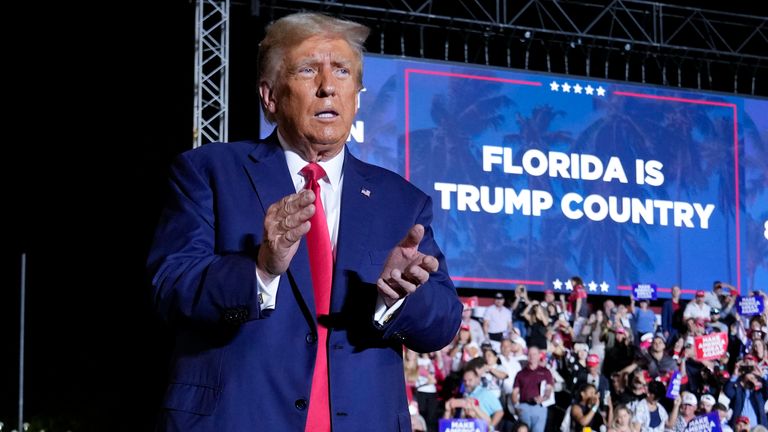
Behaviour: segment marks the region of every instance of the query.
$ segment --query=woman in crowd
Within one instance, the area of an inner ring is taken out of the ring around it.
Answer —
[[[405,349],[404,370],[406,385],[406,393],[409,401],[413,400],[413,394],[417,385],[418,378],[418,353],[409,349]]]
[[[641,427],[639,423],[633,420],[634,414],[630,409],[623,405],[620,405],[614,409],[613,419],[608,429],[608,432],[641,432]]]
[[[594,313],[590,314],[587,324],[583,327],[581,332],[584,337],[583,341],[589,345],[589,353],[598,355],[601,361],[601,365],[605,355],[605,344],[603,340],[603,335],[607,328],[607,322],[604,313],[601,309],[597,309]]]
[[[599,411],[600,407],[600,400],[599,395],[594,385],[590,384],[584,384],[579,391],[579,400],[571,406],[571,431],[577,431],[581,430],[585,427],[589,427],[594,431],[599,431],[604,422],[603,418]]]
[[[609,358],[610,362],[605,362],[603,366],[603,374],[610,377],[613,372],[622,370],[631,364],[635,360],[636,349],[631,340],[629,333],[622,327],[614,327],[615,340],[613,346],[607,348],[605,354],[605,358]]]
[[[648,385],[648,390],[645,399],[639,401],[635,406],[635,418],[640,425],[643,432],[663,432],[666,427],[673,427],[666,424],[669,419],[669,416],[665,408],[659,402],[665,396],[666,390],[663,384],[658,381],[651,381]]]
[[[756,366],[762,370],[764,379],[768,379],[768,361],[765,342],[761,339],[753,340],[751,353],[755,358]]]
[[[508,376],[508,373],[503,365],[500,364],[498,355],[492,348],[483,349],[483,355],[485,362],[485,364],[481,371],[481,377],[483,385],[486,389],[492,393],[495,397],[500,398],[502,394],[502,385],[504,381]]]
[[[480,348],[472,339],[469,325],[462,324],[456,339],[449,353],[451,360],[451,371],[454,373],[460,373],[468,361],[479,356],[480,354]]]
[[[526,308],[522,315],[529,322],[529,329],[526,341],[528,347],[536,347],[544,351],[547,350],[549,318],[537,301],[533,301]]]

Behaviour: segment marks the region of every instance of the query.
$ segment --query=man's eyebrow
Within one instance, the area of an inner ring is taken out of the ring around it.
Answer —
[[[293,65],[295,67],[307,65],[312,64],[314,64],[318,62],[318,58],[313,56],[311,57],[304,57],[297,60]]]
[[[331,63],[333,64],[347,66],[354,64],[352,60],[345,57],[332,57],[331,59]]]
[[[290,65],[290,68],[293,69],[306,66],[310,66],[322,64],[324,61],[323,56],[307,56],[299,59]],[[335,67],[339,67],[352,68],[354,65],[354,61],[346,57],[334,57],[332,54],[330,60],[331,65]]]

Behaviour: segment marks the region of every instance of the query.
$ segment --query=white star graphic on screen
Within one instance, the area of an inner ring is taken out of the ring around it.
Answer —
[[[561,290],[562,288],[563,282],[559,280],[559,278],[556,279],[556,280],[552,282],[553,284],[553,288],[556,290]]]
[[[588,285],[590,293],[591,292],[596,292],[597,290],[598,285],[596,284],[594,280],[592,280]]]
[[[568,279],[565,284],[566,288],[566,290],[570,291],[574,290],[573,289],[572,283],[570,279]]]
[[[605,96],[606,89],[605,89],[601,86],[600,85],[597,89],[597,95],[600,96]]]
[[[583,87],[579,84],[577,82],[577,84],[573,86],[574,93],[577,94],[581,94],[582,92]]]
[[[601,292],[608,292],[610,285],[604,281],[600,284]]]
[[[570,93],[571,87],[567,82],[565,83],[563,83],[562,86],[561,86],[564,93]]]
[[[550,86],[551,91],[555,91],[555,92],[559,91],[559,84],[555,81],[553,81],[549,84]]]
[[[591,85],[587,85],[585,88],[585,91],[587,95],[593,95],[594,91],[594,89]]]

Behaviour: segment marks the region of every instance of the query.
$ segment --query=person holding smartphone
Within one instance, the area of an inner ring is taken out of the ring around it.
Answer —
[[[754,356],[748,354],[741,360],[736,363],[733,374],[730,379],[725,385],[723,390],[725,394],[731,401],[730,405],[733,410],[732,423],[732,427],[736,427],[735,423],[736,419],[743,416],[749,419],[751,425],[758,425],[768,426],[768,418],[764,410],[765,402],[768,398],[768,388],[765,381],[762,377],[759,369],[755,368],[755,361]]]

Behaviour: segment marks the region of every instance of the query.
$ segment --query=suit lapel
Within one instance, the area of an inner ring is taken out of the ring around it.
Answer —
[[[270,206],[284,197],[296,192],[287,165],[283,151],[279,143],[275,132],[263,142],[256,146],[255,150],[249,155],[249,160],[245,162],[245,169],[251,181],[265,215]],[[309,266],[309,258],[305,240],[302,239],[296,254],[292,260],[288,270],[288,276],[294,283],[305,305],[316,324],[313,288]]]
[[[373,204],[370,197],[377,192],[371,185],[364,163],[352,156],[345,146],[344,176],[340,210],[339,233],[337,241],[336,263],[334,273],[334,283],[331,301],[331,311],[340,311],[346,296],[347,283],[336,283],[345,280],[346,276],[342,273],[348,265],[360,260],[360,253],[364,251],[364,246],[367,241]]]

